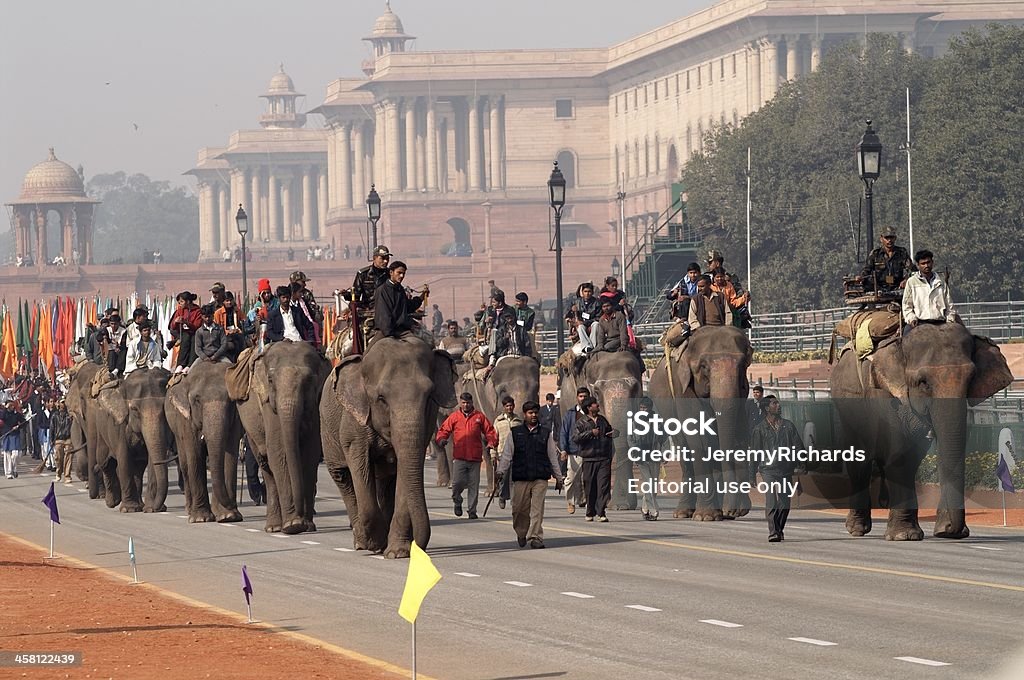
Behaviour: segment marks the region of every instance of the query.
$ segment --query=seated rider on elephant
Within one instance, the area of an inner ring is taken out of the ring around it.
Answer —
[[[430,289],[424,286],[423,295],[413,297],[408,294],[403,284],[407,271],[407,266],[402,261],[395,261],[388,266],[389,280],[377,288],[374,293],[374,323],[376,331],[367,346],[377,339],[383,337],[403,338],[411,333],[419,336],[424,332],[429,335],[429,331],[422,329],[415,316]],[[433,346],[433,340],[431,335],[429,343]]]

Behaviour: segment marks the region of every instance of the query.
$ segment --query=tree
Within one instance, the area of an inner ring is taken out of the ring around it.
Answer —
[[[160,250],[165,262],[194,262],[198,257],[198,200],[183,187],[171,187],[167,181],[154,181],[143,174],[126,175],[123,171],[110,174],[95,175],[87,184],[87,194],[104,202],[96,210],[94,237],[94,258],[97,263],[123,262],[128,263],[142,263],[144,251]]]

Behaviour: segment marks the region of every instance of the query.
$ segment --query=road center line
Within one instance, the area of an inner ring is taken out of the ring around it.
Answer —
[[[802,637],[792,637],[788,640],[819,646],[837,646],[837,643],[810,638]]]
[[[700,620],[699,622],[717,626],[727,628],[738,628],[743,627],[743,624],[734,623],[715,619],[708,619],[704,620]]]
[[[663,611],[660,609],[642,605],[626,605],[626,608],[634,609],[639,611],[648,612],[658,612]]]
[[[971,545],[967,546],[975,549],[983,550],[996,551],[1002,551],[1003,548],[987,546],[975,545]]]
[[[290,538],[290,535],[281,533],[271,533],[270,535],[274,537],[281,538]]]
[[[927,659],[909,656],[905,656],[903,657],[894,657],[894,659],[911,663],[935,667],[947,666],[952,664]]]
[[[468,572],[455,572],[455,575],[471,578],[479,577],[481,575],[477,574]]]
[[[320,545],[320,543],[315,541],[310,541],[306,540],[308,541],[301,541],[301,543],[308,545]]]
[[[567,591],[560,594],[567,596],[582,599],[592,599],[596,596],[572,591]]]
[[[249,532],[255,533],[259,533],[260,531],[259,529],[249,528],[247,528],[246,531]]]
[[[355,550],[351,548],[337,547],[339,548],[334,548],[335,551],[344,552],[355,552]]]
[[[504,581],[505,584],[517,587],[530,587],[533,585],[528,583],[517,581]]]

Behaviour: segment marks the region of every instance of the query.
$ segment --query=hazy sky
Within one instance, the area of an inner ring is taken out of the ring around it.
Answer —
[[[328,83],[339,77],[360,76],[359,63],[369,56],[369,44],[362,41],[384,9],[384,0],[101,0],[97,2],[38,0],[4,3],[4,36],[0,43],[0,128],[4,137],[0,154],[0,200],[16,198],[25,172],[55,146],[58,157],[74,167],[82,163],[88,176],[120,169],[187,184],[181,173],[192,167],[199,147],[223,145],[232,130],[254,128],[264,100],[258,99],[281,61],[305,98],[304,110],[321,103]],[[394,0],[392,6],[408,33],[417,36],[413,50],[445,50],[608,46],[712,4],[711,0],[637,0],[630,3],[608,0]],[[318,126],[323,119],[311,115],[311,124]]]

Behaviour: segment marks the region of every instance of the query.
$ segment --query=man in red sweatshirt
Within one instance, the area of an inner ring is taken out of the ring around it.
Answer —
[[[443,447],[454,434],[453,453],[452,496],[455,516],[462,516],[462,491],[468,489],[468,519],[477,519],[477,506],[479,494],[480,468],[483,457],[483,445],[493,448],[497,448],[497,433],[492,424],[484,414],[474,408],[472,395],[467,392],[459,397],[459,409],[453,412],[441,425],[436,436],[436,443]]]

